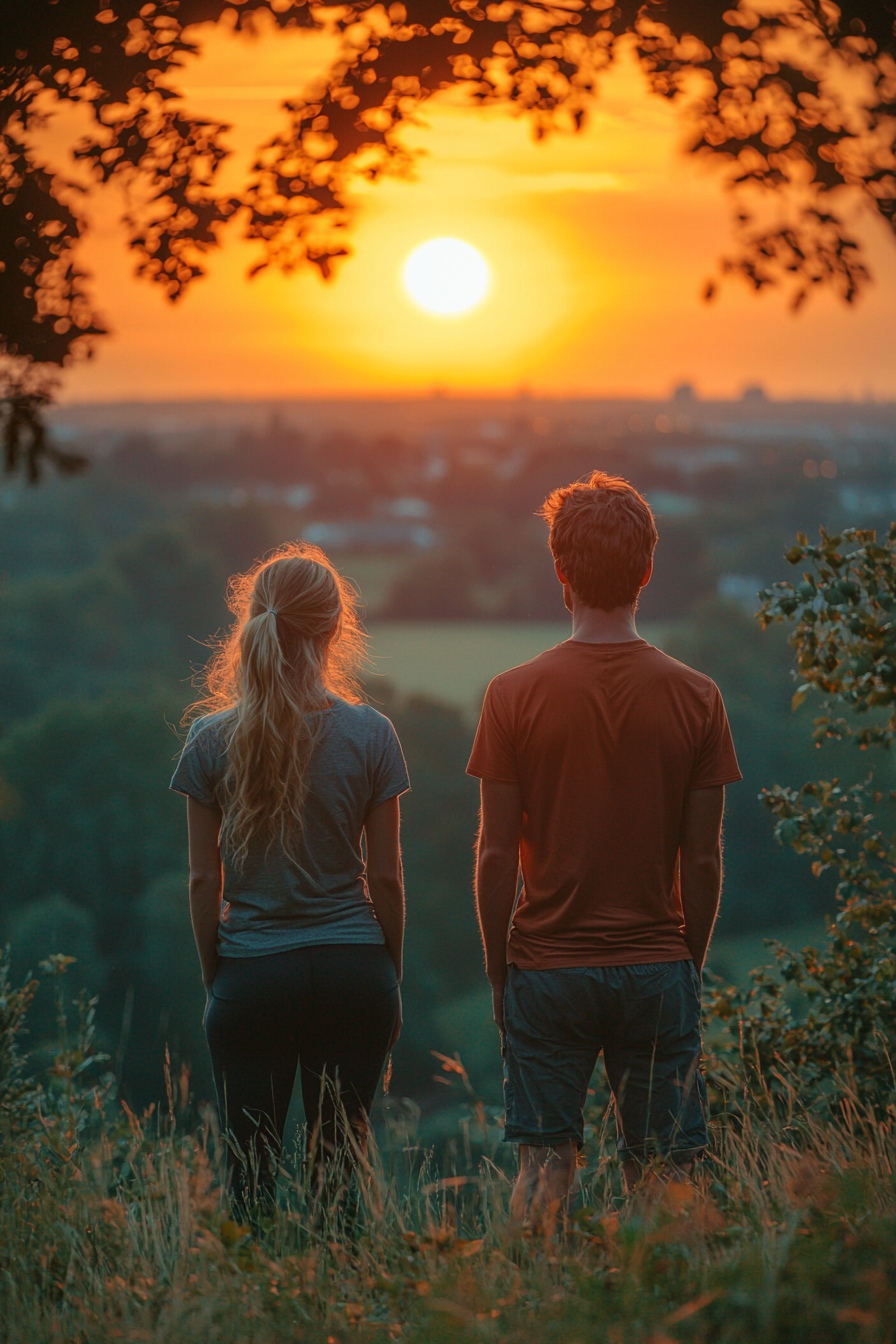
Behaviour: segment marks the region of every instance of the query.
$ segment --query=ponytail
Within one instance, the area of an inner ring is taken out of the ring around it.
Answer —
[[[222,812],[221,845],[240,868],[244,865],[252,842],[262,840],[269,846],[277,840],[293,858],[299,857],[309,762],[324,727],[322,712],[329,706],[329,694],[358,703],[357,669],[364,653],[364,636],[358,619],[356,594],[317,547],[295,542],[231,581],[228,603],[236,618],[230,633],[211,658],[205,676],[207,695],[188,711],[188,717],[226,709],[227,764],[218,799]]]

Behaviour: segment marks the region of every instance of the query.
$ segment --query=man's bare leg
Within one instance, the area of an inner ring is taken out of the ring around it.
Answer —
[[[688,1158],[681,1160],[668,1162],[661,1171],[652,1173],[653,1179],[662,1182],[687,1182],[692,1178],[695,1164],[695,1158]],[[638,1159],[631,1158],[623,1162],[623,1172],[626,1194],[632,1194],[641,1183],[644,1175],[644,1169]]]
[[[573,1139],[554,1145],[520,1145],[520,1171],[512,1194],[510,1209],[511,1225],[519,1229],[528,1222],[534,1226],[540,1226],[546,1234],[552,1232],[558,1215],[572,1189],[576,1173],[577,1145]]]
[[[642,1175],[642,1168],[640,1163],[634,1158],[630,1158],[623,1162],[623,1174],[626,1194],[632,1194],[640,1182]]]

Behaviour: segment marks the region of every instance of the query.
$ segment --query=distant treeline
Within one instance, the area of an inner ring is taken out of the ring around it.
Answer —
[[[92,467],[96,486],[153,501],[162,514],[194,508],[195,530],[203,531],[195,507],[202,501],[233,509],[230,526],[239,538],[252,530],[253,521],[235,517],[261,505],[264,525],[294,534],[328,524],[365,524],[369,532],[351,543],[410,560],[389,586],[374,614],[400,619],[555,619],[563,613],[546,548],[546,530],[534,514],[551,488],[600,469],[626,476],[654,502],[660,519],[661,546],[654,578],[642,601],[642,615],[651,620],[680,620],[713,591],[726,572],[773,580],[785,541],[798,529],[840,520],[839,483],[824,477],[806,478],[802,462],[811,445],[790,444],[786,450],[718,445],[697,429],[641,432],[594,445],[534,432],[528,420],[502,429],[498,437],[446,435],[411,442],[393,434],[368,438],[334,431],[315,439],[274,419],[265,431],[243,431],[222,448],[200,435],[193,446],[166,453],[151,435],[132,435]],[[863,471],[877,472],[876,458],[869,458]],[[371,523],[382,535],[369,536]]]

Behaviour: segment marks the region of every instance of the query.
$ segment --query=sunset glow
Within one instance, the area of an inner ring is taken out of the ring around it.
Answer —
[[[891,349],[896,341],[896,250],[879,223],[867,230],[876,283],[853,309],[824,294],[795,318],[779,293],[758,297],[731,283],[712,306],[700,302],[701,290],[730,241],[729,204],[716,176],[682,153],[683,127],[674,106],[648,96],[643,73],[623,55],[604,79],[600,97],[582,134],[555,134],[536,144],[526,121],[498,109],[476,111],[457,90],[435,97],[402,137],[415,162],[412,176],[358,183],[346,257],[328,283],[309,267],[287,276],[272,267],[251,283],[245,277],[259,258],[258,247],[241,239],[238,220],[207,259],[208,273],[175,308],[148,284],[138,282],[117,219],[123,204],[115,188],[91,193],[93,228],[80,253],[113,336],[65,377],[64,396],[80,399],[301,395],[361,392],[420,393],[437,386],[456,393],[513,392],[523,384],[555,395],[666,391],[679,380],[693,381],[702,395],[736,396],[746,383],[763,383],[772,395],[896,395]],[[312,84],[334,52],[325,33],[268,32],[262,19],[254,41],[209,24],[192,29],[202,54],[186,60],[178,83],[191,110],[233,125],[221,190],[238,192],[262,144],[282,127],[282,99]],[[469,249],[466,277],[445,278],[428,250],[447,241]]]
[[[456,238],[443,237],[429,240],[414,250],[404,266],[403,278],[406,289],[414,301],[429,312],[443,316],[452,316],[467,312],[479,305],[489,289],[489,268],[481,253],[469,244]]]

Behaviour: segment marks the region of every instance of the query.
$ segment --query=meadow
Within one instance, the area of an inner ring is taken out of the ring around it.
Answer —
[[[375,701],[377,680],[386,679],[403,695],[422,695],[456,705],[475,724],[487,681],[502,671],[526,661],[570,636],[570,622],[417,622],[395,622],[372,619],[368,624],[370,664],[367,680],[369,692]]]
[[[521,1232],[508,1227],[509,1157],[501,1151],[497,1118],[482,1106],[458,1057],[441,1062],[467,1096],[458,1131],[439,1145],[421,1143],[408,1105],[388,1105],[379,1145],[371,1150],[346,1200],[317,1201],[303,1177],[300,1153],[283,1167],[278,1204],[251,1227],[235,1223],[221,1184],[223,1145],[210,1111],[198,1115],[188,1102],[189,1081],[167,1073],[163,1102],[137,1114],[119,1099],[93,1039],[92,1010],[82,997],[80,1014],[68,1012],[64,957],[43,967],[57,990],[60,1035],[41,1085],[28,1075],[33,1063],[20,1050],[26,996],[5,981],[0,989],[0,1196],[4,1233],[0,1243],[0,1301],[5,1337],[19,1344],[97,1344],[114,1339],[162,1344],[265,1344],[294,1339],[320,1344],[399,1340],[430,1344],[460,1340],[571,1344],[711,1344],[884,1344],[896,1337],[896,1218],[894,1106],[881,1115],[846,1087],[834,1115],[806,1105],[795,1088],[778,1108],[739,1085],[736,1067],[713,1069],[713,1158],[693,1184],[653,1182],[632,1199],[622,1195],[611,1113],[596,1101],[569,1218]]]

